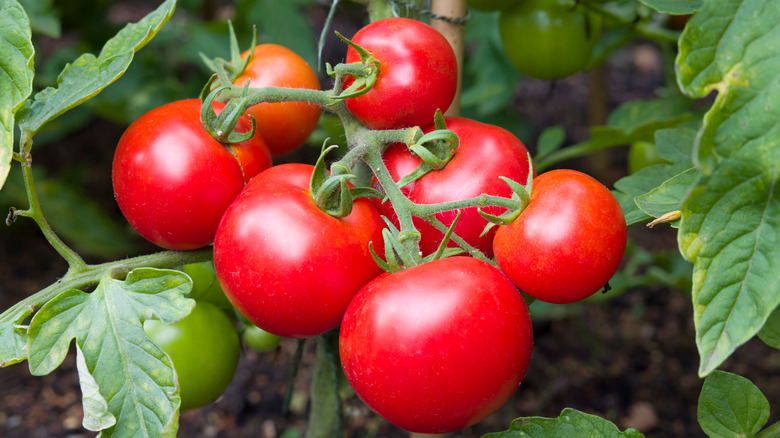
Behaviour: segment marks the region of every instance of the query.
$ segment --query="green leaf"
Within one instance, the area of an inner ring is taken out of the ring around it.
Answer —
[[[58,367],[65,357],[73,338],[83,354],[84,365],[78,369],[81,375],[88,374],[81,384],[89,403],[85,403],[85,417],[89,417],[89,425],[100,429],[110,423],[110,415],[116,418],[116,424],[101,431],[106,436],[175,436],[180,400],[176,378],[170,358],[148,338],[143,329],[143,320],[155,317],[168,324],[184,318],[194,306],[194,301],[185,297],[192,287],[190,278],[180,271],[140,268],[130,272],[124,282],[104,276],[94,292],[88,294],[78,290],[65,291],[44,305],[33,318],[28,331],[29,368],[33,375],[45,375]],[[96,383],[101,398],[107,402],[107,412],[93,389]]]
[[[108,411],[108,403],[105,399],[99,392],[99,384],[89,372],[82,350],[77,343],[76,347],[77,357],[77,367],[82,395],[82,403],[84,412],[83,425],[85,429],[92,431],[100,431],[108,428],[116,424],[116,417]]]
[[[566,136],[564,129],[560,126],[554,126],[545,129],[539,136],[537,142],[537,157],[544,156],[560,148],[564,143]]]
[[[27,356],[27,337],[25,321],[32,315],[33,309],[22,306],[14,306],[4,311],[0,317],[0,367],[5,367],[26,360]]]
[[[677,61],[678,81],[684,92],[696,97],[702,97],[715,90],[719,93],[705,117],[694,150],[695,163],[704,175],[682,207],[682,223],[678,238],[681,251],[685,258],[694,263],[693,290],[694,319],[697,344],[701,360],[699,374],[705,376],[714,370],[740,346],[757,334],[780,301],[780,195],[780,123],[780,78],[776,75],[780,67],[780,3],[763,0],[709,1],[691,20],[682,35]]]
[[[60,21],[53,7],[53,0],[19,0],[20,4],[24,7],[30,19],[31,28],[33,32],[54,38],[59,38],[61,33],[61,28]]]
[[[765,343],[773,348],[780,349],[780,307],[777,307],[772,313],[761,330],[758,334],[759,338]]]
[[[609,438],[613,437],[641,438],[645,436],[634,429],[628,429],[622,432],[612,423],[605,419],[569,408],[565,408],[557,418],[531,417],[518,418],[512,422],[508,430],[485,435],[481,438]]]
[[[24,10],[16,0],[0,0],[0,59],[0,126],[0,189],[2,189],[9,171],[13,153],[14,137],[14,115],[31,93],[34,73],[34,48],[31,41],[30,22]]]
[[[640,2],[659,12],[660,12],[672,15],[680,15],[693,14],[703,6],[703,0],[640,0]]]
[[[691,168],[673,177],[666,181],[658,187],[643,195],[639,196],[634,199],[638,207],[649,216],[656,218],[673,211],[679,210],[688,192],[699,177],[699,172],[695,169]]]
[[[692,175],[680,176],[685,173],[691,173],[690,169],[693,165],[691,157],[696,131],[684,128],[658,130],[655,135],[656,144],[660,156],[672,164],[659,164],[644,168],[633,174],[618,180],[614,185],[617,190],[615,194],[622,207],[628,225],[646,220],[653,216],[647,213],[651,211],[657,212],[668,207],[670,200],[666,199],[663,206],[655,207],[651,204],[659,199],[657,197],[645,198],[642,210],[635,200],[656,190],[661,191],[660,187],[669,182],[668,188],[674,187],[678,190],[673,195],[680,196],[679,201],[683,201],[683,193],[679,184],[674,184],[674,179],[692,177]],[[687,181],[682,179],[677,183]]]
[[[738,375],[721,371],[714,371],[705,381],[700,395],[697,415],[699,423],[705,433],[711,438],[728,438],[753,437],[769,419],[770,409],[767,399],[755,385],[747,379]]]
[[[648,100],[636,99],[623,104],[614,110],[609,117],[607,126],[622,131],[631,141],[644,140],[651,140],[657,130],[676,126],[693,118],[690,106],[690,101],[680,96],[672,96],[670,97]]]
[[[57,80],[57,88],[49,87],[36,94],[32,102],[28,103],[20,125],[25,129],[35,132],[48,122],[69,109],[92,98],[120,77],[128,68],[136,51],[143,47],[160,29],[168,21],[175,8],[176,0],[167,0],[154,11],[136,23],[128,24],[106,43],[97,57],[88,53],[82,55],[64,68]]]

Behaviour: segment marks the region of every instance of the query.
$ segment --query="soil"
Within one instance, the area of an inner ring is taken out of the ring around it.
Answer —
[[[554,418],[567,406],[614,421],[622,428],[635,427],[650,437],[704,437],[696,419],[697,401],[703,380],[697,377],[698,360],[689,294],[662,286],[640,286],[598,303],[578,306],[556,318],[534,317],[534,352],[529,370],[516,396],[499,411],[478,424],[447,437],[473,437],[507,428],[513,417],[537,415]],[[248,350],[243,354],[235,378],[223,396],[213,404],[181,414],[179,437],[295,437],[304,435],[309,407],[308,387],[314,354],[313,342],[309,342],[295,383],[290,412],[282,415],[281,408],[296,345],[295,340],[285,340],[276,352],[263,354]],[[25,362],[0,370],[0,436],[11,438],[64,437],[72,438],[96,436],[81,427],[83,413],[73,352],[57,370],[44,377],[31,376]],[[0,231],[0,309],[5,309],[63,275],[67,267],[29,222],[21,219],[9,229]],[[572,141],[587,136],[589,74],[579,74],[551,85],[547,81],[521,80],[512,109],[534,126],[564,124]],[[90,168],[83,180],[90,193],[119,221],[123,220],[112,199],[110,184],[111,151],[103,145],[116,143],[124,128],[99,119],[35,161],[55,174],[79,160],[89,159]],[[658,65],[659,52],[651,46],[639,44],[620,52],[607,67],[607,106],[612,109],[621,102],[639,97],[651,97],[663,78]],[[773,408],[770,422],[780,421],[780,353],[755,339],[739,349],[721,368],[748,377],[764,392]],[[376,416],[354,396],[346,400],[347,437],[405,437],[410,435]],[[670,229],[647,230],[639,225],[631,228],[631,239],[651,250],[675,250],[675,235]],[[625,151],[618,150],[605,157],[609,164],[599,178],[608,185],[625,173]],[[302,155],[284,157],[282,161],[311,160],[313,147]],[[576,161],[561,164],[588,171],[588,162]]]

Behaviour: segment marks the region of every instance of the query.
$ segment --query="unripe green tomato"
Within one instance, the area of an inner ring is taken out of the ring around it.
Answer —
[[[240,339],[233,323],[223,311],[211,304],[202,301],[197,303],[188,316],[173,324],[167,325],[158,320],[148,320],[144,322],[144,329],[149,337],[169,355],[173,363],[180,389],[181,403],[181,410],[196,408],[215,401],[224,391],[230,383],[235,373],[240,355]]]
[[[633,174],[644,168],[657,164],[665,163],[666,162],[658,153],[655,143],[644,141],[639,141],[631,144],[628,155],[628,169],[630,174]]]
[[[281,340],[280,336],[273,334],[253,325],[247,325],[243,332],[243,337],[248,347],[260,352],[267,352],[275,350],[279,345]]]
[[[518,0],[467,0],[467,7],[479,10],[488,11],[502,10],[507,9],[520,1]]]
[[[205,301],[222,309],[232,311],[233,307],[225,295],[217,279],[213,262],[208,261],[206,262],[189,264],[182,267],[182,270],[193,280],[193,286],[189,297],[199,301]]]
[[[601,32],[601,16],[590,12],[580,5],[572,5],[564,0],[522,0],[515,6],[501,13],[500,24],[500,32],[506,53],[519,72],[529,76],[541,79],[559,79],[573,74],[587,67],[592,52]]]

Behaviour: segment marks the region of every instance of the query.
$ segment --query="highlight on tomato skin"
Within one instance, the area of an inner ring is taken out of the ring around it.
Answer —
[[[340,357],[347,380],[363,402],[379,415],[398,427],[418,433],[446,433],[462,429],[480,421],[503,406],[518,389],[529,365],[532,349],[532,327],[529,313],[522,296],[502,272],[485,262],[471,257],[458,256],[438,260],[377,277],[360,290],[348,307],[340,331]]]
[[[560,169],[543,173],[534,179],[530,202],[528,206],[515,221],[508,225],[499,227],[493,243],[497,262],[500,268],[522,291],[535,298],[549,303],[562,304],[580,301],[603,289],[620,266],[626,248],[627,232],[625,219],[619,203],[609,190],[594,178],[575,170]]]
[[[133,122],[119,140],[112,163],[112,183],[116,200],[123,214],[130,224],[141,236],[160,247],[173,250],[190,250],[204,247],[212,243],[222,214],[252,176],[271,166],[271,157],[263,137],[257,134],[247,141],[229,146],[230,150],[211,137],[201,124],[201,101],[197,99],[186,99],[169,103],[148,111]],[[241,117],[236,126],[237,132],[247,132],[252,128],[249,118]],[[225,104],[214,102],[215,110],[219,111]]]

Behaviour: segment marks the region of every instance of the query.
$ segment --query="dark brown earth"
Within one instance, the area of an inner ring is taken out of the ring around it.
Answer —
[[[534,315],[534,351],[528,374],[514,398],[497,413],[473,427],[447,436],[470,437],[505,429],[515,416],[557,416],[564,407],[571,407],[609,419],[623,428],[635,427],[650,437],[704,437],[696,421],[697,398],[703,381],[697,377],[698,360],[692,320],[692,308],[687,292],[646,285],[632,288],[613,299],[573,308],[557,319]],[[281,405],[296,341],[285,340],[277,353],[264,354],[248,351],[243,355],[236,376],[223,397],[213,404],[181,415],[179,437],[297,437],[305,430],[309,399],[308,388],[313,357],[313,342],[309,345],[296,383],[290,413],[282,416]],[[54,373],[41,377],[31,377],[25,362],[0,370],[0,436],[10,438],[87,437],[96,435],[81,428],[82,413],[74,353]],[[0,310],[46,286],[65,272],[65,266],[32,225],[21,219],[9,229],[0,229]],[[564,125],[572,142],[586,138],[588,119],[588,86],[591,76],[582,73],[556,83],[528,80],[520,82],[513,108],[533,126]],[[87,160],[92,170],[83,177],[91,195],[122,221],[111,195],[110,164],[112,150],[104,145],[115,144],[123,128],[98,120],[35,161],[54,174],[78,160]],[[605,103],[609,109],[623,101],[652,95],[662,78],[655,47],[641,43],[619,53],[605,70]],[[748,377],[766,394],[773,408],[770,422],[780,420],[780,353],[755,340],[740,348],[722,368]],[[346,407],[348,437],[403,437],[409,435],[371,413],[359,400],[352,396]],[[675,250],[674,233],[668,229],[645,230],[641,225],[631,228],[632,239],[649,250]],[[599,178],[609,185],[625,173],[625,149],[607,154]],[[562,165],[589,171],[590,162],[576,161]]]

